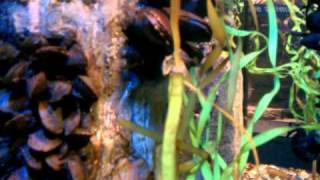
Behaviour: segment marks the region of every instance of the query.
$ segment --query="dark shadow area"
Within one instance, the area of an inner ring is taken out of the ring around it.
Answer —
[[[278,137],[262,146],[258,147],[258,151],[260,159],[260,163],[263,164],[272,164],[280,167],[289,168],[294,168],[303,169],[309,172],[313,171],[312,170],[312,162],[306,162],[299,159],[293,152],[291,148],[290,139],[285,137]],[[249,162],[254,163],[254,159],[251,152],[249,159]],[[320,170],[319,165],[318,167],[317,171],[319,174]],[[319,164],[319,160],[318,163]]]

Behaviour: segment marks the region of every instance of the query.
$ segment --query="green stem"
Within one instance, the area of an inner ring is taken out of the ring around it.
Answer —
[[[184,81],[183,75],[179,74],[171,74],[169,81],[169,103],[167,115],[165,123],[165,126],[163,140],[162,153],[161,157],[162,167],[161,171],[162,173],[162,177],[168,180],[173,180],[177,179],[177,168],[176,164],[177,144],[176,146],[177,137],[180,121],[181,112],[183,103],[183,94],[184,90],[183,79]]]
[[[185,66],[180,56],[180,37],[179,26],[180,0],[170,0],[170,24],[172,32],[173,38],[174,52],[173,52],[175,64],[174,71],[170,73],[169,82],[168,92],[169,96],[169,102],[165,126],[163,139],[163,143],[161,157],[161,171],[163,179],[170,180],[177,180],[177,165],[176,161],[177,149],[177,139],[180,122],[183,103],[184,83],[184,79],[183,75]]]

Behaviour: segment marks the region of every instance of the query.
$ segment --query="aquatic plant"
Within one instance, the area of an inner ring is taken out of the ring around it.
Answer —
[[[196,84],[194,84],[202,107],[198,121],[194,121],[195,125],[189,127],[191,136],[195,131],[195,138],[191,138],[192,144],[197,147],[207,147],[206,151],[210,153],[211,161],[202,161],[198,159],[194,162],[200,162],[198,168],[195,164],[196,169],[200,169],[205,179],[225,179],[229,178],[233,175],[236,179],[242,174],[248,158],[249,150],[253,149],[257,165],[260,164],[254,148],[263,144],[271,140],[275,137],[294,129],[290,127],[272,129],[255,136],[252,143],[252,136],[254,124],[260,119],[263,113],[279,90],[280,90],[280,78],[284,78],[287,73],[294,79],[294,84],[301,85],[301,79],[297,78],[294,73],[295,64],[291,63],[277,66],[277,53],[278,33],[277,20],[274,3],[270,0],[266,2],[268,10],[269,29],[268,38],[257,31],[249,31],[239,30],[225,24],[225,28],[218,23],[223,21],[219,17],[216,10],[211,1],[207,1],[208,15],[213,34],[213,38],[219,42],[217,47],[211,53],[219,54],[222,48],[227,46],[229,50],[229,57],[231,65],[230,70],[223,75],[220,81],[228,81],[228,99],[226,109],[222,109],[217,105],[214,106],[214,102],[216,91],[219,84],[210,91],[208,99],[205,98]],[[232,110],[233,98],[235,94],[236,87],[237,72],[245,66],[251,73],[262,74],[272,74],[274,77],[273,81],[274,85],[273,89],[268,93],[263,95],[257,106],[256,110],[246,130],[241,130],[243,127],[231,116]],[[204,128],[208,122],[210,115],[210,110],[213,105],[219,112],[226,116],[229,114],[230,116],[229,120],[233,123],[235,127],[240,128],[242,140],[240,153],[231,164],[226,165],[218,151],[219,143],[221,139],[222,129],[222,121],[229,118],[224,118],[219,113],[218,117],[217,136],[214,142],[207,137],[203,138]],[[256,42],[256,51],[243,55],[242,52],[241,38],[248,36]],[[261,68],[256,66],[256,61],[258,57],[267,49],[270,62],[272,66],[271,68]],[[225,43],[225,37],[232,39],[233,36],[238,38],[237,50],[234,54],[229,44]],[[213,62],[214,60],[207,59],[203,66],[205,70],[212,65],[208,62]],[[260,47],[259,37],[266,41],[267,47]],[[318,129],[319,125],[312,125],[310,126],[304,126],[305,129]],[[311,108],[305,105],[305,109],[312,111],[316,104],[312,104]],[[197,170],[192,175],[188,177],[192,179],[197,175]],[[312,84],[310,87],[311,92],[317,92],[312,90]],[[309,115],[305,111],[304,116]],[[210,151],[212,144],[214,148]],[[194,79],[201,78],[196,76]],[[299,67],[307,67],[303,65]],[[222,176],[219,172],[223,172]]]
[[[144,129],[124,121],[119,122],[129,128],[156,139],[161,145],[161,153],[156,152],[156,163],[162,167],[156,170],[155,174],[158,179],[177,179],[179,172],[184,172],[189,180],[194,179],[201,174],[204,179],[238,179],[243,174],[251,149],[258,167],[259,159],[256,148],[280,135],[294,130],[298,127],[284,127],[272,129],[253,136],[253,128],[280,89],[281,85],[280,79],[290,76],[293,80],[290,96],[290,108],[295,117],[309,122],[299,128],[309,131],[320,129],[319,125],[315,123],[317,118],[318,110],[315,99],[319,93],[317,89],[319,84],[307,76],[311,70],[311,66],[306,64],[306,59],[316,59],[317,65],[320,57],[313,51],[307,50],[302,47],[297,50],[292,47],[292,36],[288,36],[287,50],[289,54],[293,55],[289,63],[277,64],[278,29],[276,11],[272,0],[267,0],[269,29],[267,37],[258,31],[258,22],[253,3],[249,0],[248,4],[256,26],[256,30],[241,30],[238,25],[233,26],[224,22],[224,13],[221,8],[229,5],[222,3],[214,5],[211,0],[207,0],[207,13],[215,45],[200,67],[192,67],[185,71],[185,66],[180,56],[180,38],[178,22],[179,21],[180,1],[171,0],[170,22],[174,45],[173,58],[173,67],[169,73],[169,83],[168,92],[169,103],[163,135]],[[263,95],[257,105],[254,113],[246,128],[233,116],[232,108],[237,88],[236,84],[238,73],[243,67],[253,74],[268,74],[273,76],[273,87],[270,92]],[[241,138],[240,151],[231,163],[227,164],[219,150],[223,129],[223,124],[226,120],[239,130]],[[285,1],[289,8],[294,24],[293,30],[301,30],[301,25],[304,21],[295,14],[303,15],[292,2]],[[228,83],[226,107],[221,107],[215,103],[217,92],[222,83]],[[257,59],[266,50],[271,67],[258,67],[256,63]],[[248,38],[254,42],[254,49],[245,55],[242,49],[242,42],[243,38]],[[181,163],[177,162],[178,150],[191,153],[190,160]],[[216,130],[208,127],[213,109],[218,110]],[[223,73],[219,81],[210,87],[208,93],[204,93],[204,88],[209,85],[218,73]],[[306,104],[302,104],[302,100],[297,95],[297,89],[304,91]],[[195,117],[193,113],[196,103],[200,103],[199,117]],[[221,55],[226,59],[213,69],[212,66]],[[216,132],[216,139],[210,139],[208,132]],[[225,72],[221,72],[228,62],[232,66]],[[191,145],[181,141],[189,135]],[[302,110],[298,113],[294,108],[295,101]],[[237,12],[241,12],[243,1],[240,1]],[[316,71],[314,75],[320,74]],[[310,121],[314,124],[309,125]]]

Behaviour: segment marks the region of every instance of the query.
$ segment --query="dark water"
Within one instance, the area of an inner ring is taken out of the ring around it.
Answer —
[[[312,162],[307,162],[300,159],[294,154],[291,148],[290,139],[286,137],[278,137],[260,147],[258,147],[258,151],[260,159],[260,163],[263,164],[272,164],[281,167],[288,168],[292,167],[293,168],[303,169],[308,171],[311,172],[312,170]],[[254,163],[254,159],[251,153],[249,160],[249,162],[250,162]],[[319,174],[320,170],[320,169],[318,165],[318,169],[317,170]],[[318,163],[319,165],[319,160]]]

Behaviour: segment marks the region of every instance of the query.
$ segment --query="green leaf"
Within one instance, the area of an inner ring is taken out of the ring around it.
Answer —
[[[283,127],[279,127],[281,128],[277,128],[271,129],[267,131],[263,132],[260,134],[254,137],[253,139],[256,146],[257,147],[258,147],[281,135],[288,132],[293,130],[295,128]],[[252,148],[252,144],[248,143],[247,143],[242,147],[242,151],[244,152],[248,152]]]
[[[193,146],[198,147],[200,143],[199,143],[197,138],[196,135],[196,129],[195,125],[196,126],[194,122],[194,119],[191,119],[190,122],[189,131],[189,135],[191,142]]]
[[[212,179],[216,180],[220,180],[221,178],[221,170],[219,165],[218,154],[218,152],[215,156],[214,161],[214,167],[213,172],[214,172],[213,176],[214,178]]]
[[[215,150],[213,154],[212,155],[214,159],[214,165],[213,169],[214,175],[214,180],[220,180],[221,178],[221,173],[220,164],[226,163],[224,161],[220,163],[221,159],[219,159],[219,147],[222,136],[223,126],[223,120],[222,115],[219,111],[217,121],[216,136],[215,147],[214,145]]]
[[[198,96],[202,109],[201,110],[198,123],[197,132],[197,138],[200,143],[202,140],[202,134],[205,127],[210,117],[212,110],[213,103],[215,102],[216,96],[217,93],[222,82],[223,83],[227,78],[229,73],[225,73],[219,80],[209,91],[209,95],[207,100],[204,100],[198,93]],[[204,102],[205,103],[201,103],[203,100]]]
[[[234,179],[232,177],[233,167],[235,162],[234,161],[228,165],[224,170],[222,176],[221,180],[222,179],[225,180],[229,180]]]
[[[252,52],[245,55],[241,57],[240,62],[240,69],[244,68],[245,66],[251,62],[256,60],[261,53],[266,49],[264,47],[264,49],[257,51]]]
[[[308,131],[316,130],[320,130],[320,124],[310,124],[312,125],[307,125],[301,126],[302,128]]]
[[[268,10],[269,30],[269,31],[268,52],[271,64],[274,68],[276,65],[278,37],[277,21],[276,17],[276,13],[273,2],[272,0],[268,0],[267,3]],[[254,125],[259,119],[262,115],[265,110],[271,102],[271,101],[280,89],[280,80],[277,76],[274,79],[274,86],[271,92],[268,93],[264,95],[261,99],[258,104],[255,112],[252,119],[249,124],[248,127],[248,134],[252,134],[253,129]]]
[[[193,109],[195,108],[196,100],[196,94],[193,92],[192,91],[189,95],[189,100],[185,106],[184,109],[184,113],[182,115],[182,121],[180,122],[178,134],[178,139],[183,140],[181,139],[185,139],[185,135],[187,134],[190,122],[191,121],[193,120],[194,113]]]
[[[288,106],[291,113],[296,119],[303,119],[303,116],[298,113],[295,109],[295,103],[294,105],[295,101],[295,89],[294,91],[295,87],[294,84],[292,84],[290,90],[289,97],[289,101]]]
[[[278,92],[280,89],[280,80],[278,77],[274,77],[274,86],[271,92],[268,93],[263,96],[256,107],[256,111],[254,113],[253,117],[249,123],[247,128],[247,132],[252,136],[253,128],[256,123],[260,118],[263,114],[266,109],[269,105],[274,97]],[[246,163],[249,156],[249,153],[247,152],[245,153],[240,154],[240,161],[239,168],[242,170],[245,166]],[[242,139],[242,144],[245,143],[247,143],[248,140],[245,138]]]
[[[269,27],[269,37],[268,50],[270,61],[273,67],[277,66],[276,65],[277,54],[278,38],[278,31],[277,18],[275,8],[272,0],[267,0],[268,15]]]
[[[252,35],[257,32],[253,31],[251,31],[241,30],[228,25],[223,26],[225,27],[226,32],[230,35],[240,37],[244,37]]]
[[[256,107],[256,111],[254,113],[252,120],[249,122],[247,130],[249,134],[252,134],[253,130],[253,128],[256,123],[260,118],[263,114],[264,112],[271,102],[273,98],[278,92],[280,89],[280,79],[276,77],[274,79],[274,86],[271,92],[268,93],[263,96]]]
[[[187,180],[196,180],[197,174],[195,173],[191,173],[193,174],[188,175],[186,179]]]
[[[255,136],[253,139],[256,146],[257,147],[261,146],[275,138],[283,134],[287,133],[296,129],[297,128],[287,127],[277,127],[279,128],[274,128],[261,133]],[[313,125],[308,125],[300,126],[300,128],[302,128],[308,131],[315,130],[320,130],[320,125],[318,124],[311,124]],[[247,152],[251,150],[253,144],[247,143],[242,147],[242,152]]]
[[[221,168],[223,170],[227,168],[227,164],[218,152],[217,154],[217,159],[216,159],[217,161],[218,159],[219,165]]]
[[[205,180],[211,180],[213,179],[213,175],[211,171],[210,164],[208,162],[204,162],[201,167],[201,171],[203,176]]]

